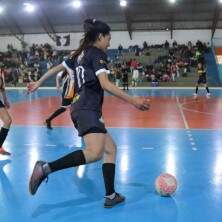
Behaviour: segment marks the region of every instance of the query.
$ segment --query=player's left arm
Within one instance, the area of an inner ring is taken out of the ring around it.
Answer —
[[[1,79],[0,77],[0,92],[2,96],[3,102],[6,107],[6,108],[10,108],[10,104],[9,104],[5,90],[5,85],[4,74]]]
[[[7,98],[7,95],[6,94],[4,85],[0,88],[0,92],[2,96],[3,102],[6,107],[6,108],[10,108],[10,104]]]

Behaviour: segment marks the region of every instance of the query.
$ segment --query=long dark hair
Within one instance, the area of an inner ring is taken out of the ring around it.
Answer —
[[[82,52],[84,50],[93,44],[97,39],[100,33],[101,34],[104,36],[109,34],[111,29],[110,28],[106,23],[93,19],[88,19],[84,21],[83,29],[84,27],[84,38],[80,40],[80,45],[78,49],[72,54],[72,58],[74,59],[78,57]]]

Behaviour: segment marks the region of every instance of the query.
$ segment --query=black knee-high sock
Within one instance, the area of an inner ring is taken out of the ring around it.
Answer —
[[[206,87],[207,93],[210,93],[208,86]]]
[[[2,146],[8,134],[9,129],[2,127],[0,131],[0,148]]]
[[[51,172],[53,172],[68,168],[73,167],[79,166],[80,165],[84,165],[86,162],[84,154],[82,150],[77,150],[55,161],[48,163],[49,167]]]
[[[104,181],[106,192],[106,196],[108,196],[114,193],[115,191],[114,185],[115,175],[115,164],[113,163],[104,163],[102,166],[103,175]]]
[[[198,86],[196,86],[196,95],[198,92]]]
[[[53,114],[46,120],[51,121],[56,117],[62,113],[67,109],[63,107],[61,107],[53,113]]]

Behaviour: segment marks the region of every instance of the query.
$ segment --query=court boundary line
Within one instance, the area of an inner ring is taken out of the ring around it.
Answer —
[[[160,90],[167,89],[193,89],[194,91],[195,87],[160,87],[162,86],[158,87],[154,88],[156,87],[129,87],[129,89],[135,89],[139,90],[142,89],[140,90],[147,89],[151,89],[155,90],[162,89]],[[6,87],[6,89],[10,90],[23,89],[27,89],[27,87]],[[39,87],[39,89],[56,89],[56,87]],[[210,87],[210,89],[218,90],[222,90],[222,87]],[[199,89],[206,89],[203,87],[199,87]],[[122,89],[124,87],[118,87]]]
[[[186,129],[190,129],[187,121],[185,115],[183,111],[183,108],[181,104],[180,103],[178,96],[176,96],[177,107],[178,107],[180,113],[183,120],[183,121],[185,128]]]
[[[201,130],[222,131],[222,128],[218,128],[214,129],[210,128],[191,128],[187,129],[183,128],[148,128],[140,127],[142,128],[136,127],[105,127],[108,129],[136,129],[141,130],[139,129],[144,130],[144,129],[151,130],[184,130],[182,131],[187,130]],[[15,127],[32,127],[45,128],[47,130],[46,126],[42,125],[28,125],[18,124],[14,124],[13,123],[12,128]],[[71,128],[75,129],[74,126],[54,126],[54,128]],[[49,131],[54,131],[52,130],[51,130]]]
[[[182,108],[182,109],[188,112],[198,113],[211,116],[212,117],[217,118],[217,116],[216,115],[212,113],[212,114],[207,112],[203,112],[196,110],[183,107]]]
[[[217,118],[217,115],[216,115],[212,113],[199,111],[191,108],[189,108],[183,107],[190,104],[198,102],[195,100],[193,101],[192,101],[181,103],[181,108],[186,111],[195,113],[199,113],[204,115],[208,115],[212,117]]]

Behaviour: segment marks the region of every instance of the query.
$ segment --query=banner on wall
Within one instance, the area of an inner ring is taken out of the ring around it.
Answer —
[[[59,46],[70,46],[70,34],[68,35],[63,35],[65,36],[57,35],[56,36],[56,45]]]

